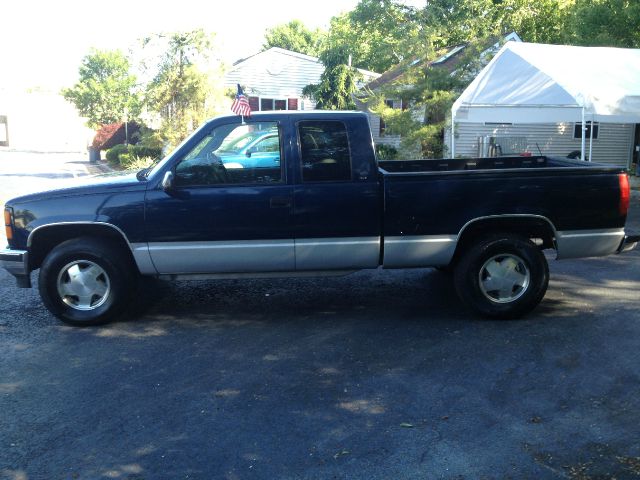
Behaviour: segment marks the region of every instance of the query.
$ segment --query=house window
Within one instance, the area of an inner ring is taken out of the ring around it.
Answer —
[[[574,126],[574,132],[573,139],[582,139],[582,123],[576,123]],[[599,124],[594,122],[593,125],[593,139],[597,139],[599,132]],[[586,127],[585,138],[587,139],[591,138],[591,122],[587,122]]]
[[[297,98],[282,99],[266,98],[259,98],[259,110],[262,111],[285,110],[297,110],[298,102]]]
[[[254,97],[250,96],[248,100],[249,100],[249,104],[251,109],[251,111],[259,111],[260,109],[260,102],[259,97]]]
[[[273,105],[273,99],[268,99],[262,98],[260,101],[260,109],[261,111],[270,110],[274,110]]]

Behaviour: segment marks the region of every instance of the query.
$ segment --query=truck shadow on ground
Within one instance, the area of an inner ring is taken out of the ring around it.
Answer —
[[[130,310],[127,321],[140,322],[153,322],[156,317],[179,319],[186,316],[218,316],[259,315],[274,319],[316,315],[347,316],[355,312],[372,317],[387,314],[432,318],[452,317],[456,318],[467,317],[468,313],[459,303],[453,287],[450,275],[429,269],[400,273],[377,272],[357,272],[346,277],[331,277],[283,279],[262,279],[167,282],[153,279],[145,281],[140,288],[134,308]]]
[[[434,322],[439,321],[492,321],[477,316],[460,303],[454,289],[451,275],[432,269],[417,269],[400,271],[364,271],[341,277],[193,281],[169,282],[153,279],[144,280],[136,295],[136,299],[124,321],[142,323],[165,320],[233,318],[249,315],[253,318],[263,318],[272,322],[284,318],[302,318],[317,315],[347,318],[355,313],[372,318]],[[610,298],[632,300],[636,294],[640,277],[636,268],[640,255],[632,255],[575,261],[550,262],[551,278],[547,295],[536,309],[521,320],[525,321],[553,316],[559,318],[576,315],[576,308],[610,304]]]

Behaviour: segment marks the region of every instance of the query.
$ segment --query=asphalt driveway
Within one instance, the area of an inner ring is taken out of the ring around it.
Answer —
[[[5,271],[0,274],[0,477],[11,479],[373,479],[521,479],[635,479],[640,475],[640,251],[621,256],[551,263],[552,279],[547,297],[535,312],[521,321],[479,321],[460,306],[446,275],[430,270],[362,272],[343,278],[163,283],[148,284],[131,320],[100,328],[78,329],[64,326],[45,311],[34,290],[18,290]],[[640,231],[640,211],[636,197],[630,223]]]

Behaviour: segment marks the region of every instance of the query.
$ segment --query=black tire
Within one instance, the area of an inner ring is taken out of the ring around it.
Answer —
[[[135,282],[135,268],[126,252],[114,244],[97,238],[85,237],[63,242],[52,250],[41,265],[39,279],[39,292],[44,304],[49,311],[65,323],[75,326],[90,326],[104,324],[121,314],[130,300]],[[73,295],[80,292],[81,296]]]
[[[542,251],[527,238],[512,234],[498,234],[481,238],[462,255],[454,270],[454,283],[457,294],[466,305],[476,312],[487,317],[503,319],[513,319],[521,317],[535,308],[545,295],[549,280],[548,264]]]
[[[435,270],[439,272],[447,275],[451,275],[453,273],[454,269],[452,264],[448,264],[450,265],[434,267]]]

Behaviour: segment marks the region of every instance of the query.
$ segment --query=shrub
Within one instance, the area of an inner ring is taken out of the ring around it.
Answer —
[[[129,170],[133,170],[138,171],[145,168],[149,167],[153,163],[155,159],[150,157],[140,157],[133,155],[128,154],[124,154],[120,156],[121,160],[121,165],[124,169]]]
[[[131,162],[131,154],[124,152],[125,153],[121,153],[118,157],[118,161],[120,166],[126,169],[128,164]]]
[[[116,166],[120,165],[120,161],[119,156],[127,151],[127,146],[122,144],[114,146],[107,151],[106,156],[107,160],[111,165]]]
[[[128,146],[120,144],[113,147],[107,151],[106,156],[107,160],[112,166],[116,167],[120,166],[126,169],[132,164],[134,163],[134,159],[148,158],[152,161],[160,157],[162,153],[162,149],[136,145],[128,145]]]
[[[376,144],[375,148],[378,160],[393,160],[397,159],[398,153],[397,149],[393,146],[382,144]]]
[[[160,148],[151,147],[139,145],[130,145],[128,151],[132,156],[143,157],[149,157],[153,159],[159,158],[162,154],[162,149]]]
[[[112,124],[102,125],[97,131],[91,146],[99,150],[106,150],[110,149],[114,146],[126,142],[126,137],[124,123],[114,123]],[[129,143],[136,143],[140,137],[141,125],[134,122],[127,123],[129,139]]]
[[[140,146],[155,148],[162,151],[163,146],[163,142],[161,137],[158,131],[153,130],[147,127],[142,127],[139,132],[140,136],[138,142],[135,143]]]

